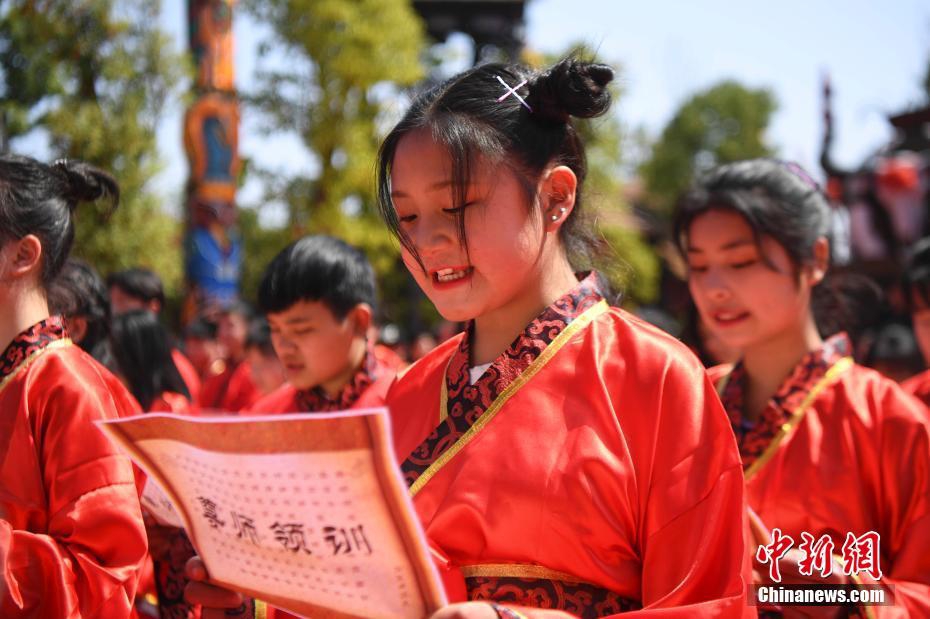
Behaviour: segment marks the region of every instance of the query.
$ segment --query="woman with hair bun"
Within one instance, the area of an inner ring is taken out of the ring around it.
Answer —
[[[710,370],[737,437],[746,477],[746,496],[755,538],[747,550],[756,560],[757,584],[873,585],[883,587],[893,605],[852,608],[822,606],[803,608],[805,616],[930,617],[930,432],[922,405],[887,377],[853,362],[848,336],[836,330],[845,309],[839,288],[826,279],[829,263],[829,206],[816,184],[798,165],[764,158],[725,165],[709,172],[682,200],[676,220],[676,237],[689,265],[689,287],[703,319],[720,340],[742,352],[738,363]],[[785,609],[771,609],[776,617]]]
[[[436,618],[610,617],[633,608],[663,616],[740,616],[744,611],[741,468],[733,435],[713,388],[698,360],[681,343],[608,303],[606,285],[588,266],[593,230],[582,218],[582,185],[586,171],[584,149],[571,119],[594,117],[608,110],[613,71],[604,65],[568,59],[541,73],[516,65],[489,64],[467,71],[420,95],[382,144],[378,164],[380,209],[390,229],[400,239],[405,264],[445,320],[469,322],[466,331],[437,347],[400,376],[388,394],[396,452],[428,540],[445,559],[442,568],[452,604],[434,614]],[[188,591],[209,606],[239,606],[240,598],[193,582]],[[203,578],[202,564],[193,562],[191,575]]]
[[[61,316],[50,316],[46,293],[68,256],[74,238],[73,212],[80,202],[109,198],[115,207],[120,191],[110,175],[81,162],[61,161],[49,166],[25,157],[0,155],[0,403],[0,572],[0,617],[128,617],[131,613],[140,569],[146,555],[146,538],[138,499],[139,483],[131,463],[92,423],[138,413],[140,407],[116,378],[70,340]]]

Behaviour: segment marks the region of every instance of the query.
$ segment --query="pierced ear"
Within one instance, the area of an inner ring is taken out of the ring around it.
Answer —
[[[810,270],[811,284],[816,285],[823,281],[829,268],[830,256],[830,247],[829,240],[825,237],[819,237],[815,242],[813,248],[813,262]]]
[[[544,226],[547,231],[557,231],[568,217],[574,208],[577,186],[577,178],[572,170],[566,166],[556,166],[544,174],[539,193],[543,200],[542,206],[544,219]]]
[[[27,235],[17,240],[13,241],[14,245],[11,251],[12,257],[10,272],[13,276],[23,276],[33,272],[39,272],[42,268],[42,246],[40,240],[34,235]]]

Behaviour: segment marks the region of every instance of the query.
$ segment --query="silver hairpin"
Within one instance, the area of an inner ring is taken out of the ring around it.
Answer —
[[[500,76],[496,76],[497,80],[504,86],[507,91],[502,96],[497,99],[497,102],[501,102],[509,96],[511,95],[515,96],[528,111],[532,112],[532,108],[515,90],[523,86],[527,83],[526,79],[515,86],[511,88]]]

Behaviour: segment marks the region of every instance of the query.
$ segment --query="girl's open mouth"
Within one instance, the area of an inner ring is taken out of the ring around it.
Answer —
[[[473,267],[467,266],[461,266],[459,267],[448,267],[435,270],[431,273],[433,284],[441,286],[455,284],[466,281],[473,272]]]

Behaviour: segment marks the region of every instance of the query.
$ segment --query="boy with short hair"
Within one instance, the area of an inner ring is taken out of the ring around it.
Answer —
[[[336,238],[320,235],[303,237],[279,253],[267,267],[259,287],[258,306],[269,322],[273,347],[286,371],[287,383],[258,402],[250,411],[259,413],[322,412],[383,405],[386,393],[395,374],[378,362],[367,335],[374,311],[376,291],[374,272],[363,252]]]

